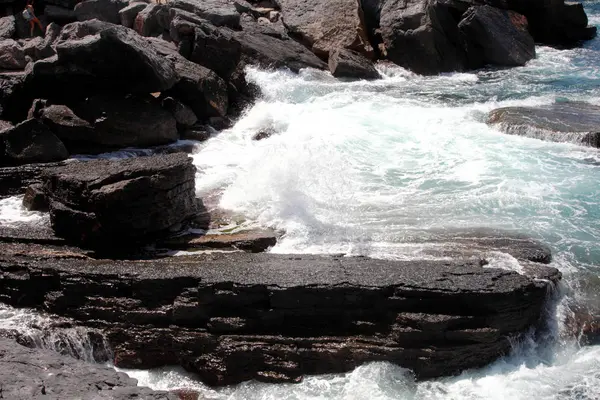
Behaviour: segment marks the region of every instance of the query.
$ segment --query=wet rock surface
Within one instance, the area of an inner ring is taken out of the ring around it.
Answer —
[[[561,278],[557,270],[538,264],[532,277],[501,269],[482,268],[480,263],[467,260],[414,261],[396,262],[358,258],[263,254],[235,252],[134,261],[93,259],[74,249],[4,240],[0,257],[0,301],[18,307],[31,307],[72,319],[82,326],[102,331],[113,349],[117,366],[136,368],[149,368],[167,365],[181,365],[210,385],[225,385],[252,379],[271,382],[296,382],[305,375],[348,371],[365,362],[385,360],[413,369],[419,378],[442,376],[485,365],[511,350],[509,338],[536,325],[542,314],[550,285]]]
[[[26,348],[9,339],[0,338],[0,395],[6,399],[65,399],[86,398],[120,400],[136,398],[155,400],[177,400],[178,396],[173,393],[161,392],[137,386],[137,381],[109,367],[84,362],[46,350]]]
[[[544,106],[532,107],[508,107],[496,109],[490,112],[488,119],[488,124],[499,127],[505,133],[519,135],[560,142],[571,142],[594,147],[600,147],[600,107],[584,102],[563,102]]]

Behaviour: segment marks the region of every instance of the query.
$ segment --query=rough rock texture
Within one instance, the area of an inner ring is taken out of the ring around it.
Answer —
[[[239,250],[248,251],[254,253],[264,252],[277,243],[277,237],[273,232],[265,231],[250,231],[246,232],[240,232],[228,234],[213,234],[200,236],[191,234],[179,236],[167,239],[158,244],[170,249],[183,250],[205,250],[210,249]]]
[[[295,72],[308,67],[319,69],[326,69],[327,65],[311,52],[302,45],[290,39],[284,40],[262,33],[252,33],[241,31],[235,33],[235,38],[240,42],[244,61],[250,65],[255,64],[265,68],[287,68]]]
[[[0,18],[0,39],[8,39],[12,38],[15,34],[16,30],[15,23],[15,16],[8,16]]]
[[[74,105],[75,112],[70,108],[64,105],[51,105],[41,110],[41,119],[65,144],[72,153],[96,154],[110,150],[132,146],[139,147],[157,146],[173,142],[179,138],[175,119],[170,113],[162,108],[159,101],[150,96],[144,97],[138,97],[130,96],[126,97],[94,96]]]
[[[41,176],[45,170],[66,164],[63,162],[55,162],[57,163],[33,164],[29,164],[12,167],[0,167],[0,197],[5,196],[13,196],[23,194],[30,185],[42,182]]]
[[[553,45],[576,45],[581,41],[593,38],[596,34],[596,27],[588,27],[588,20],[582,4],[578,2],[566,2],[563,0],[552,0],[548,1],[542,0],[521,1],[517,0],[493,0],[490,4],[500,8],[508,8],[526,16],[529,22],[531,32],[536,42]]]
[[[17,70],[25,68],[27,63],[23,49],[17,42],[11,39],[8,39],[0,41],[0,69],[17,69]]]
[[[202,380],[213,385],[231,384],[250,379],[279,382],[300,380],[303,375],[348,371],[367,361],[385,360],[413,369],[419,378],[455,374],[464,369],[483,366],[511,349],[507,336],[520,333],[536,324],[543,310],[550,282],[561,278],[556,269],[541,266],[534,279],[506,270],[481,268],[479,264],[457,261],[413,261],[397,262],[356,258],[236,253],[217,253],[196,257],[182,257],[142,261],[103,261],[51,253],[46,245],[3,244],[0,254],[0,300],[17,307],[35,307],[59,315],[73,318],[88,327],[103,330],[114,351],[116,365],[124,367],[146,368],[178,364],[197,373]]]
[[[333,76],[341,78],[368,79],[376,79],[380,78],[380,75],[370,61],[360,53],[344,49],[338,49],[331,52],[328,60],[329,68]]]
[[[35,37],[31,39],[21,41],[25,55],[30,57],[33,61],[46,58],[56,55],[53,46],[54,43],[61,33],[61,27],[52,21],[46,28],[46,33],[44,37]]]
[[[504,66],[514,66],[523,65],[528,61],[535,58],[535,43],[528,31],[527,19],[522,15],[511,11],[501,10],[485,5],[472,7],[467,10],[458,26],[461,32],[466,37],[469,68],[479,68],[488,64]]]
[[[585,145],[600,148],[600,107],[584,102],[564,102],[538,107],[508,107],[496,109],[490,112],[488,119],[488,124],[498,126],[504,133],[520,135],[558,142],[571,142]]]
[[[32,211],[48,211],[48,207],[47,198],[44,192],[42,184],[35,184],[29,186],[26,190],[23,199],[23,205],[27,210]]]
[[[169,5],[170,7],[190,12],[194,14],[216,26],[227,26],[231,28],[239,28],[240,22],[240,15],[237,11],[233,3],[225,0],[170,0]]]
[[[196,115],[191,108],[176,99],[171,97],[167,97],[163,99],[162,104],[163,108],[170,112],[176,120],[178,127],[182,126],[185,127],[193,126],[198,120]]]
[[[82,398],[89,399],[123,400],[136,398],[152,400],[176,400],[180,397],[173,393],[154,391],[148,388],[137,386],[137,381],[120,372],[108,367],[96,364],[87,363],[49,351],[24,347],[7,338],[0,338],[0,395],[6,399],[29,399],[33,400]]]
[[[389,60],[399,65],[421,74],[435,74],[445,71],[460,71],[465,69],[465,54],[461,51],[462,44],[456,20],[449,5],[438,0],[386,0],[381,10],[380,28],[383,42],[385,46],[385,54]]]
[[[357,51],[370,58],[373,56],[373,49],[370,44],[366,30],[360,0],[333,0],[329,1],[311,0],[276,0],[281,9],[283,21],[290,35],[298,38],[309,46],[313,52],[322,58],[326,59],[331,51],[338,48],[346,48]]]
[[[69,154],[63,143],[44,124],[39,121],[34,119],[29,119],[13,127],[0,131],[0,166],[11,166],[32,163],[38,163],[51,162],[65,160]]]
[[[96,92],[145,93],[158,92],[170,88],[179,80],[172,64],[159,55],[155,48],[132,30],[119,26],[112,26],[96,35],[86,36],[79,40],[65,40],[56,45],[57,57],[36,61],[27,79],[30,85],[38,90],[38,96],[54,96],[66,90],[72,95],[82,90],[86,96]],[[60,40],[64,35],[79,36],[87,32],[108,27],[101,23],[65,27],[66,32],[62,32]]]
[[[83,0],[74,7],[74,11],[77,19],[81,21],[95,19],[116,24],[120,23],[119,11],[127,5],[127,2],[122,0]]]
[[[120,24],[128,28],[133,28],[134,22],[139,12],[140,12],[146,8],[148,4],[144,2],[131,2],[127,7],[123,8],[119,11]]]
[[[148,4],[145,8],[138,13],[135,19],[133,27],[137,33],[143,36],[148,36],[157,35],[161,33],[163,29],[159,21],[160,18],[165,12],[168,13],[168,11],[164,5],[156,4]]]
[[[194,43],[192,51],[189,59],[194,62],[214,71],[224,79],[228,79],[238,65],[241,55],[241,45],[230,30],[226,29],[221,29],[206,23],[195,26]]]
[[[102,248],[134,246],[140,241],[163,234],[197,213],[197,205],[194,189],[195,168],[187,155],[180,153],[160,156],[140,157],[124,160],[97,160],[70,164],[46,172],[44,176],[45,190],[49,200],[52,227],[58,235],[91,247]]]
[[[226,116],[228,109],[228,93],[226,83],[214,72],[209,69],[180,58],[174,63],[175,69],[180,77],[179,81],[167,94],[177,98],[190,107],[198,118],[203,120],[215,116]]]

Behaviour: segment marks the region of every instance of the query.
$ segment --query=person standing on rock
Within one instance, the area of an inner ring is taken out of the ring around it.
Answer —
[[[30,36],[34,37],[33,36],[35,27],[36,24],[40,29],[43,35],[44,33],[44,29],[42,25],[40,20],[36,17],[33,6],[33,0],[28,0],[25,8],[22,14],[25,19],[30,25]]]

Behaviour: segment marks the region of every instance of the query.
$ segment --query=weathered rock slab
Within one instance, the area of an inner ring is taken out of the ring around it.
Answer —
[[[10,339],[0,338],[0,379],[1,385],[0,394],[7,399],[29,399],[34,400],[51,399],[73,399],[78,398],[122,400],[136,398],[141,398],[151,400],[177,400],[178,396],[172,393],[153,391],[151,389],[137,386],[137,381],[109,367],[84,362],[46,350],[28,348],[20,345]]]
[[[197,203],[194,190],[195,168],[187,155],[179,153],[169,155],[142,157],[124,160],[96,160],[70,164],[44,172],[45,191],[49,200],[52,227],[58,235],[87,246],[105,249],[115,245],[117,248],[134,247],[136,243],[165,232],[181,223],[195,214],[197,210]]]
[[[488,117],[488,124],[499,127],[505,133],[525,136],[559,142],[570,142],[600,148],[600,107],[584,102],[562,102],[538,107],[506,107],[493,110]]]
[[[53,256],[46,246],[5,242],[0,253],[0,300],[17,307],[33,307],[78,321],[85,326],[103,331],[114,351],[116,365],[124,367],[145,368],[179,364],[198,374],[203,381],[213,385],[231,384],[251,379],[274,382],[296,382],[305,375],[348,371],[365,362],[388,361],[414,370],[419,379],[454,374],[468,368],[481,367],[511,350],[509,338],[535,326],[545,308],[548,288],[561,277],[557,270],[541,265],[534,279],[511,271],[489,268],[465,261],[389,261],[358,258],[263,254],[232,252],[139,261],[94,260],[90,258]]]

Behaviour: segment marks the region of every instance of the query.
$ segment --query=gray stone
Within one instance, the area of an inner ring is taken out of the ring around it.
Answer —
[[[197,117],[191,108],[176,99],[170,97],[166,97],[162,102],[163,107],[171,113],[177,122],[178,125],[181,126],[186,127],[194,125],[198,121]]]
[[[176,227],[197,212],[197,203],[195,195],[195,168],[187,154],[177,153],[173,154],[144,157],[139,157],[123,160],[97,160],[70,163],[65,166],[46,171],[44,177],[44,188],[49,200],[51,225],[56,234],[71,241],[104,251],[117,252],[121,249],[133,248],[137,245],[168,234],[168,230]]]
[[[0,18],[0,40],[5,39],[10,39],[14,36],[16,31],[15,20],[15,16],[8,16]]]
[[[190,12],[198,16],[216,26],[227,26],[231,28],[239,28],[240,24],[240,15],[237,11],[234,5],[226,0],[170,0],[169,5],[170,7]]]
[[[84,362],[46,350],[27,348],[9,339],[0,338],[0,379],[1,385],[0,394],[6,399],[29,399],[34,400],[83,398],[88,399],[125,400],[135,398],[151,400],[177,400],[178,396],[173,393],[154,391],[148,388],[137,386],[137,381],[120,372],[106,366]]]
[[[0,131],[0,165],[5,166],[58,161],[66,159],[69,154],[63,143],[44,124],[39,121],[34,119],[29,119],[11,128]]]
[[[527,19],[522,15],[512,11],[501,10],[486,5],[470,7],[467,11],[458,26],[460,30],[464,35],[467,45],[467,57],[470,68],[480,68],[486,65],[513,66],[519,66],[524,64],[535,57],[535,43],[533,37],[529,34]]]
[[[24,51],[22,47],[15,41],[11,39],[6,39],[1,41],[0,42],[0,69],[8,69],[10,70],[15,69],[20,70],[24,69],[27,64]]]
[[[499,127],[503,132],[507,133],[560,142],[570,142],[600,148],[600,107],[584,102],[562,102],[545,106],[531,107],[508,107],[496,109],[490,112],[488,119],[488,124]]]
[[[30,211],[48,211],[48,203],[47,198],[44,192],[42,184],[35,184],[29,186],[26,190],[23,199],[23,207]]]
[[[331,0],[326,2],[319,0],[276,0],[280,7],[284,24],[291,35],[298,37],[310,47],[312,51],[323,59],[327,59],[330,51],[339,48],[346,48],[360,52],[369,58],[373,57],[373,49],[369,41],[364,23],[360,2],[355,0]]]
[[[127,6],[120,10],[119,13],[120,20],[122,25],[128,28],[133,28],[135,19],[140,11],[144,10],[148,5],[147,3],[143,2],[132,2]]]
[[[331,50],[328,62],[329,68],[333,76],[340,78],[363,79],[379,79],[380,75],[373,65],[372,62],[360,53],[345,49]]]

